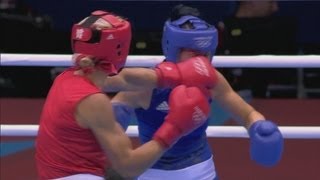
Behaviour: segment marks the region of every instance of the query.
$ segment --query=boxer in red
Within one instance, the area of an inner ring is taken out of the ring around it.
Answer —
[[[183,136],[191,132],[203,124],[208,116],[210,108],[206,98],[199,88],[176,84],[169,98],[169,105],[171,109],[167,116],[165,121],[150,141],[133,150],[131,142],[117,121],[113,112],[109,97],[104,94],[102,89],[108,76],[117,74],[124,64],[128,54],[131,37],[130,23],[116,15],[103,11],[94,11],[91,15],[79,23],[74,25],[72,31],[72,44],[74,55],[74,66],[61,73],[55,80],[47,96],[41,115],[39,131],[36,142],[36,159],[39,179],[53,179],[70,180],[77,179],[95,180],[104,179],[105,169],[112,168],[124,177],[136,177],[152,166],[155,161],[160,158],[165,151]],[[170,77],[157,73],[152,70],[145,70],[153,76],[150,81],[144,83],[156,86],[158,82],[171,81]],[[189,78],[180,78],[181,82],[187,82]],[[140,75],[142,81],[145,76]]]

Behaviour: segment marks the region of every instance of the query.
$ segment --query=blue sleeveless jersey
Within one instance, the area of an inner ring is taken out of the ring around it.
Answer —
[[[208,126],[208,120],[206,123],[191,133],[183,137],[167,151],[165,153],[155,164],[152,168],[156,169],[171,170],[175,170],[180,169],[202,162],[211,158],[212,154],[210,147],[208,144],[205,131]],[[146,143],[152,139],[153,135],[156,131],[162,124],[166,115],[167,115],[169,106],[168,105],[168,100],[171,89],[154,89],[151,100],[149,109],[145,110],[141,108],[135,110],[138,122],[139,132],[139,137],[142,143]]]

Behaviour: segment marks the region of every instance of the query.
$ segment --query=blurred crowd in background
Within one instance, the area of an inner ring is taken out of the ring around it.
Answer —
[[[216,26],[219,31],[219,44],[216,55],[258,55],[262,54],[279,55],[304,55],[313,54],[320,55],[320,1],[204,1],[125,1],[83,0],[72,1],[52,0],[0,0],[0,53],[65,54],[71,54],[70,35],[71,26],[93,10],[99,9],[113,11],[127,18],[132,24],[133,39],[131,45],[131,55],[162,55],[161,46],[162,27],[172,7],[182,3],[199,9],[204,19]],[[218,68],[226,77],[235,90],[239,91],[248,90],[254,98],[320,98],[320,68],[295,69],[285,68]],[[61,69],[56,67],[24,67],[2,66],[0,73],[0,97],[45,97],[52,82]],[[299,78],[304,80],[299,82]]]

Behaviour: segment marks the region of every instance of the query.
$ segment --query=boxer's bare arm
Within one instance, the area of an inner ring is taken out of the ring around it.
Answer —
[[[185,61],[177,63],[167,62],[163,62],[157,65],[155,69],[141,68],[125,68],[116,76],[111,77],[106,79],[104,84],[105,88],[103,89],[107,92],[116,91],[143,90],[157,88],[155,87],[165,88],[169,87],[172,88],[182,84],[189,86],[198,86],[211,87],[213,86],[216,75],[212,68],[212,66],[206,57],[202,56],[196,56],[198,57],[193,57]],[[203,72],[199,72],[199,66]]]
[[[259,120],[265,119],[263,115],[255,110],[252,106],[247,103],[235,92],[227,81],[223,76],[222,74],[217,71],[217,76],[218,80],[216,86],[212,89],[211,90],[212,98],[216,100],[221,106],[233,115],[233,117],[238,119],[243,123],[246,128],[249,128],[250,125],[256,121]]]
[[[124,68],[119,74],[114,76],[110,76],[106,79],[104,84],[104,88],[103,88],[105,92],[112,92],[136,90],[141,90],[152,89],[157,87],[157,77],[156,73],[153,69],[145,68]]]
[[[133,177],[137,176],[143,172],[151,166],[155,161],[161,157],[165,150],[159,143],[153,140],[135,149],[133,149],[132,145],[130,140],[118,123],[116,121],[112,111],[112,107],[109,98],[102,94],[100,93],[89,96],[82,101],[78,105],[76,114],[77,120],[82,127],[91,129],[99,142],[105,151],[109,160],[110,160],[114,169],[120,174],[124,177]]]

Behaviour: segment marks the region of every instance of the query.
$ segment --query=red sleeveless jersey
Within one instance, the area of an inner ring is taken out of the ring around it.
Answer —
[[[73,74],[75,70],[71,68],[65,71],[56,78],[50,90],[43,108],[40,123],[39,132],[36,141],[36,157],[37,167],[40,179],[50,179],[85,173],[103,176],[107,162],[105,154],[100,146],[91,130],[80,127],[75,120],[75,113],[77,104],[83,99],[88,96],[97,93],[102,93],[101,90],[84,77]]]

